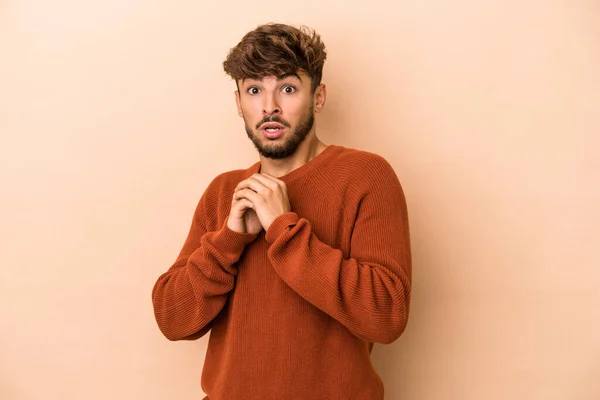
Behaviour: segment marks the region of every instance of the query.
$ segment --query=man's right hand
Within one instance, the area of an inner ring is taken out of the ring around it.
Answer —
[[[228,228],[233,231],[243,234],[258,234],[263,228],[251,202],[247,199],[241,198],[237,200],[233,198],[230,212],[227,223]]]

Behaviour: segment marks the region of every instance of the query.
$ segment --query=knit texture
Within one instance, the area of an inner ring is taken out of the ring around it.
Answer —
[[[411,291],[411,256],[406,202],[399,180],[388,162],[377,154],[330,144],[312,160],[280,178],[286,183],[291,210],[277,217],[266,231],[255,234],[240,234],[227,228],[227,219],[235,185],[260,170],[260,161],[245,170],[229,171],[218,176],[209,184],[197,205],[187,238],[174,264],[158,278],[152,292],[155,317],[160,330],[170,340],[194,340],[211,331],[201,380],[202,389],[210,400],[296,399],[301,400],[374,400],[383,398],[384,386],[369,360],[373,343],[391,343],[401,335],[407,324]]]

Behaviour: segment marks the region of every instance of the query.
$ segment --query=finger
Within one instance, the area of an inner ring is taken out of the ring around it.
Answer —
[[[250,189],[243,188],[245,189],[241,189],[234,193],[234,199],[239,199],[244,198],[249,200],[254,203],[260,201],[262,198],[259,194]]]
[[[273,190],[277,189],[277,188],[282,186],[281,183],[284,183],[271,175],[265,173],[263,174],[254,174],[253,176],[255,179],[260,181],[263,185],[272,189]]]
[[[246,199],[247,201],[251,201],[248,198],[242,195],[237,196],[239,195],[234,194],[232,201],[232,207],[233,207],[240,204],[241,203],[245,203]]]
[[[286,186],[285,182],[267,173],[262,173],[258,175],[265,180],[267,180],[273,182],[278,186],[283,188],[287,187]]]
[[[249,209],[254,209],[254,206],[252,202],[245,198],[242,198],[238,200],[238,204],[242,207],[246,209],[251,208]]]
[[[235,215],[241,216],[247,209],[254,209],[254,206],[252,202],[245,198],[241,198],[239,199],[234,199],[231,208],[231,213]]]
[[[264,183],[257,179],[253,176],[239,183],[234,190],[236,192],[240,190],[245,188],[249,188],[253,190],[258,193],[264,193],[266,189],[268,189],[269,188],[264,185]]]

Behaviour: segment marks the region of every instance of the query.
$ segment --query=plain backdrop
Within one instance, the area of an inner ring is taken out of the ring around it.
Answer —
[[[155,325],[150,294],[156,278],[172,264],[185,239],[196,203],[212,177],[229,169],[245,168],[259,159],[235,111],[234,84],[222,71],[222,61],[246,32],[267,21],[304,25],[317,29],[329,50],[324,75],[330,97],[316,123],[322,141],[379,153],[391,163],[402,182],[408,202],[414,260],[412,309],[408,328],[398,342],[374,348],[373,361],[385,384],[387,400],[600,400],[600,265],[598,253],[600,158],[600,4],[594,0],[441,0],[370,2],[321,1],[287,2],[130,0],[56,1],[2,0],[0,4],[0,399],[7,400],[201,399],[200,377],[207,341],[168,342]]]

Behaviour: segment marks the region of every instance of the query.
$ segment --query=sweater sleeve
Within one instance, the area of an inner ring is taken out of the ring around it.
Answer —
[[[268,256],[276,272],[290,287],[306,300],[342,324],[357,337],[370,342],[391,343],[401,335],[407,325],[411,292],[411,255],[406,202],[400,183],[392,169],[386,166],[378,177],[362,195],[351,238],[351,250],[348,258],[344,258],[341,250],[332,247],[322,241],[313,233],[310,222],[291,211],[276,217],[266,233],[266,239],[269,244]]]
[[[196,340],[209,331],[211,322],[218,314],[226,303],[228,294],[234,287],[235,277],[238,271],[235,264],[241,256],[246,245],[258,236],[253,234],[241,234],[229,229],[226,222],[217,230],[208,232],[205,226],[205,196],[204,194],[196,209],[189,233],[181,251],[174,264],[157,279],[152,291],[152,298],[155,318],[162,333],[170,340]]]

